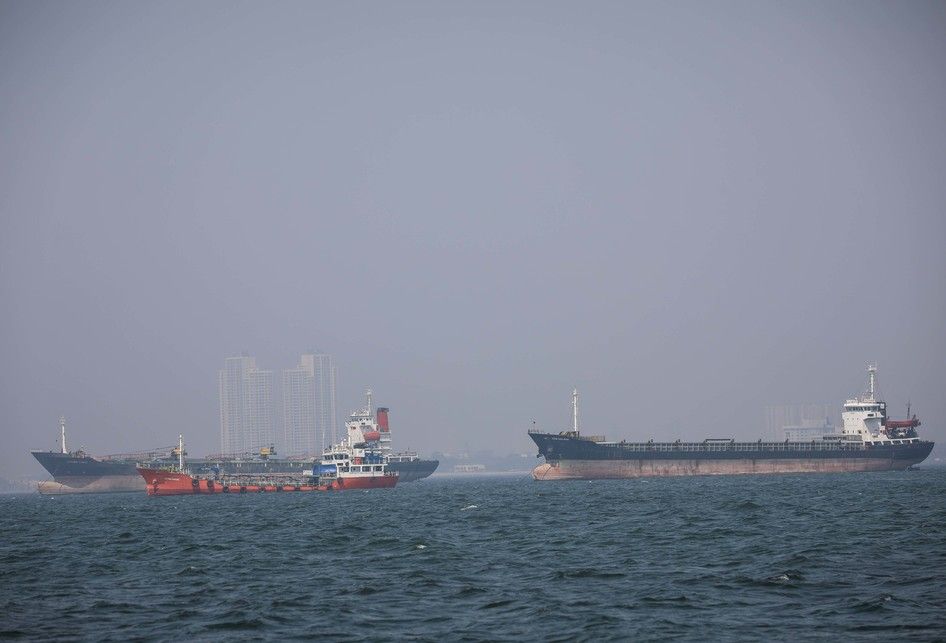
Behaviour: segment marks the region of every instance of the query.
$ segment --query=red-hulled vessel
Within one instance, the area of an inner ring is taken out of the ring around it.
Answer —
[[[184,464],[184,449],[182,435],[177,448],[178,466],[175,470],[139,467],[138,472],[144,478],[148,495],[161,496],[191,494],[289,492],[301,492],[391,488],[397,484],[399,474],[388,471],[379,443],[380,436],[377,431],[364,431],[358,422],[347,422],[348,435],[343,441],[325,451],[320,462],[313,462],[313,468],[298,474],[256,474],[238,475],[228,474],[194,475],[186,471]]]
[[[195,476],[185,472],[157,469],[139,468],[139,473],[145,480],[148,495],[164,496],[170,495],[227,493],[252,493],[298,491],[327,491],[334,487],[295,476],[263,476],[246,475],[224,476],[219,478]]]

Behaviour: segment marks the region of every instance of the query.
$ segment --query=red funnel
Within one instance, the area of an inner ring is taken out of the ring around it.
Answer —
[[[389,422],[388,415],[389,409],[384,407],[379,407],[377,410],[377,416],[376,416],[380,431],[385,432],[389,432]]]

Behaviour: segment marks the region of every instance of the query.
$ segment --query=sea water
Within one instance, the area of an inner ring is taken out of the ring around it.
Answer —
[[[108,640],[265,640],[304,639],[361,641],[408,640],[821,640],[942,640],[946,635],[946,468],[884,473],[669,478],[616,481],[534,482],[529,476],[432,478],[392,489],[361,492],[149,497],[143,493],[68,497],[8,496],[0,498],[0,638]]]

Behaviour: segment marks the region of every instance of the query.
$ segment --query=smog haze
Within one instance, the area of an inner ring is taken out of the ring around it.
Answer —
[[[335,356],[340,419],[362,404],[365,387],[390,411],[397,448],[534,454],[527,430],[568,428],[572,387],[581,392],[581,427],[617,439],[762,438],[767,405],[840,403],[866,388],[866,363],[878,363],[880,391],[897,418],[910,400],[927,438],[943,444],[946,288],[946,6],[942,3],[226,3],[8,2],[0,2],[0,402],[3,440],[0,476],[43,475],[28,450],[56,448],[59,415],[67,417],[70,444],[100,455],[173,444],[181,432],[194,455],[220,450],[217,374],[227,357],[246,353],[278,376],[312,348]]]

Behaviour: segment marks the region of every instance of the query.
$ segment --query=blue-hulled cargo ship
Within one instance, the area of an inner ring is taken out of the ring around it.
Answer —
[[[179,457],[178,447],[164,447],[142,452],[95,457],[81,450],[69,451],[66,446],[65,419],[60,418],[59,449],[54,451],[32,451],[32,454],[54,479],[39,483],[38,490],[44,494],[100,493],[145,491],[144,479],[138,474],[138,467],[158,469],[174,466]],[[258,452],[230,455],[223,454],[189,460],[189,466],[194,475],[239,475],[300,474],[312,468],[316,456],[280,457],[272,446],[261,448]],[[378,431],[387,469],[398,474],[400,483],[419,480],[430,476],[440,463],[436,460],[421,459],[415,452],[392,452],[388,408],[380,407],[372,414],[370,392],[368,393],[368,407],[352,414],[349,423],[355,421],[364,431]]]
[[[876,366],[869,366],[869,388],[866,394],[847,400],[842,408],[842,432],[809,441],[768,441],[740,442],[733,439],[707,439],[700,442],[654,442],[607,441],[603,436],[583,435],[578,429],[578,390],[573,392],[573,429],[555,434],[536,431],[528,432],[546,462],[533,469],[533,477],[537,480],[628,478],[656,476],[879,471],[906,469],[925,460],[931,452],[935,443],[920,438],[916,430],[920,423],[916,416],[903,420],[888,419],[886,403],[875,397]]]

